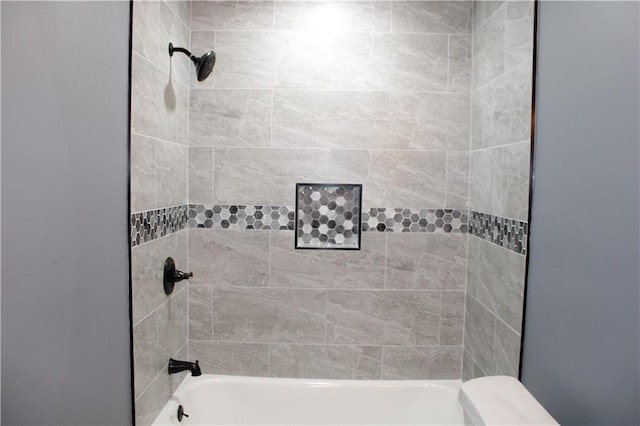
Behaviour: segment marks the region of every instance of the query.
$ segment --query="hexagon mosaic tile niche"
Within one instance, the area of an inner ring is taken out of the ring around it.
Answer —
[[[338,184],[298,183],[296,190],[295,249],[360,249],[361,233],[362,184]]]

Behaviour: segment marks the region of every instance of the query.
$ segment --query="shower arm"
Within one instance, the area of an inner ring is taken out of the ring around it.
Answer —
[[[191,60],[195,63],[197,63],[198,58],[194,56],[191,52],[184,48],[178,47],[174,47],[172,43],[169,43],[169,53],[170,57],[172,57],[174,52],[181,52],[185,54],[190,57]]]

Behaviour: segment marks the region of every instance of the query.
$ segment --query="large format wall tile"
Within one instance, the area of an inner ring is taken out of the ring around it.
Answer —
[[[231,286],[267,286],[269,279],[269,233],[262,231],[241,231],[198,229],[190,229],[189,234],[189,270],[195,275],[190,280],[191,285],[210,285],[218,287]]]
[[[520,355],[521,335],[499,320],[497,320],[494,339],[495,361],[495,374],[500,375],[508,375],[514,377],[518,377]]]
[[[277,65],[273,85],[277,88],[300,88],[323,89],[329,88],[330,79],[332,47],[331,38],[321,36],[317,33],[301,31],[297,32],[276,32],[273,55],[273,59]]]
[[[403,291],[339,290],[329,290],[327,296],[327,342],[331,343],[408,345],[413,344],[438,344],[440,306],[440,292],[430,291]]]
[[[188,27],[190,26],[191,12],[191,0],[164,0],[167,5],[173,12],[182,22],[182,23]]]
[[[415,91],[426,90],[447,91],[448,37],[445,35],[419,34],[398,34],[373,35],[373,44],[374,48],[370,66],[375,76],[374,81],[380,78],[382,88],[390,90],[410,90]]]
[[[494,195],[492,199],[497,200],[498,204],[493,209],[494,214],[524,221],[528,221],[529,194],[530,178],[529,180],[530,160],[530,141],[523,142],[509,145],[502,148],[502,158],[498,157],[499,161],[493,171],[498,175],[493,181],[497,183],[493,190],[498,192],[500,196]]]
[[[135,324],[162,304],[167,300],[162,285],[162,276],[164,263],[167,257],[172,256],[176,261],[178,266],[186,264],[182,260],[186,261],[186,248],[179,243],[178,235],[175,233],[141,245],[131,249],[132,275],[132,288],[133,322]]]
[[[131,148],[131,190],[132,212],[140,212],[185,204],[187,200],[187,166],[186,162],[187,148],[184,146],[142,136],[134,133],[132,137]],[[208,168],[211,169],[212,159]]]
[[[188,290],[189,290],[188,311],[189,315],[188,328],[188,333],[189,339],[196,340],[213,340],[213,323],[212,290],[212,286],[189,285]]]
[[[167,303],[161,305],[157,312],[158,340],[159,365],[159,369],[168,363],[169,358],[175,358],[180,350],[187,342],[187,303],[188,293],[186,288],[181,288],[177,293],[174,291]]]
[[[492,198],[493,196],[493,168],[495,163],[493,158],[495,149],[486,150],[472,151],[470,155],[470,209],[481,212],[491,213],[494,205]]]
[[[279,90],[274,92],[273,119],[273,147],[316,147],[325,148],[332,147],[376,149],[388,147],[389,121],[389,100],[387,92],[350,92]]]
[[[192,89],[190,93],[189,126],[190,137],[189,144],[193,146],[253,146],[270,146],[272,106],[272,94],[270,90],[202,90]]]
[[[441,298],[442,308],[440,326],[440,339],[439,343],[442,345],[463,345],[464,327],[465,291],[443,291]]]
[[[464,346],[472,356],[475,361],[484,372],[486,374],[493,374],[495,362],[494,339],[496,317],[473,297],[469,295],[466,296],[465,319]]]
[[[527,141],[499,147],[471,152],[470,195],[470,203],[471,209],[493,215],[527,221],[528,217],[529,197],[529,181],[530,143]]]
[[[457,290],[464,290],[466,277],[466,234],[429,234],[413,233],[409,235],[403,234],[389,234],[387,244],[387,269],[386,288],[404,289]]]
[[[507,2],[505,59],[505,68],[510,69],[532,58],[533,50],[533,39],[534,35],[533,30],[534,8],[534,4],[533,0],[526,0],[522,1],[511,1]]]
[[[423,207],[434,208],[444,205],[446,193],[446,153],[440,152],[382,151],[372,151],[369,166],[369,174],[364,182],[366,187],[363,191],[364,205],[368,207],[381,207],[385,206],[404,207]]]
[[[168,45],[170,41],[177,47],[183,47],[189,49],[190,38],[188,25],[163,1],[135,1],[133,7],[133,50],[154,65],[168,74],[171,72],[173,77],[183,84],[187,84],[189,80],[189,75],[192,71],[191,61],[187,57],[180,53],[171,58],[168,52]],[[138,68],[134,68],[134,74],[138,72]]]
[[[521,328],[523,303],[524,299],[525,257],[524,256],[475,237],[469,237],[470,241],[469,254],[469,286],[476,294],[472,294],[477,300],[492,311],[515,331],[519,332]]]
[[[268,343],[323,343],[325,338],[325,291],[301,289],[268,289],[231,287],[233,288],[215,288],[213,294],[213,322],[215,339],[225,341]]]
[[[383,68],[377,68],[373,66],[375,58],[380,54],[376,51],[380,46],[375,46],[374,36],[370,33],[345,33],[339,32],[332,35],[332,43],[331,56],[329,60],[330,68],[330,88],[337,90],[387,90]]]
[[[217,58],[215,68],[215,86],[219,88],[269,88],[273,87],[278,62],[275,57],[276,35],[273,31],[222,31],[216,33],[216,39],[215,43]]]
[[[298,149],[266,149],[216,148],[214,154],[214,200],[216,204],[281,205],[293,205],[296,182],[324,182],[327,168],[328,150]]]
[[[141,426],[146,426],[151,425],[159,413],[185,377],[187,373],[183,372],[171,375],[165,374],[158,374],[155,379],[148,387],[135,401],[135,424]],[[177,356],[181,359],[185,359],[187,355],[186,344],[180,351]],[[164,367],[166,371],[166,363]]]
[[[151,210],[157,208],[156,193],[157,176],[156,173],[156,140],[138,135],[132,133],[131,141],[131,212],[139,212]]]
[[[385,346],[383,350],[383,379],[405,380],[410,379],[457,379],[461,376],[462,354],[462,346]]]
[[[463,352],[462,380],[465,381],[480,377],[482,377],[486,375],[481,369],[467,350],[465,345]]]
[[[390,30],[391,20],[391,3],[386,1],[351,1],[347,2],[335,1],[309,2],[303,1],[275,1],[275,30],[321,31],[326,30],[332,31],[377,32],[386,32]]]
[[[469,191],[470,157],[468,152],[452,152],[447,152],[446,175],[446,207],[457,209],[465,209],[469,208]]]
[[[473,52],[473,82],[474,88],[479,88],[501,75],[505,70],[505,39],[504,35],[506,23],[506,7],[502,7],[490,18],[474,33],[473,40],[474,51]]]
[[[135,72],[132,72],[132,114],[131,118],[132,126],[132,132],[168,141],[187,144],[188,90],[182,83],[171,79],[170,75],[163,72],[134,52],[132,61]]]
[[[158,141],[156,145],[157,169],[157,186],[156,190],[158,207],[164,207],[186,204],[187,200],[187,163],[188,147],[168,142]]]
[[[469,92],[471,88],[471,67],[472,37],[469,35],[449,35],[449,91],[456,92]]]
[[[264,344],[234,343],[190,340],[189,344],[190,358],[199,360],[200,365],[203,373],[208,374],[222,374],[252,376],[268,376],[268,362],[269,352],[268,345]]]
[[[213,148],[199,147],[189,147],[188,152],[188,199],[190,203],[194,203],[209,204],[213,202]]]
[[[312,378],[323,379],[379,379],[381,374],[381,368],[382,348],[370,346],[322,345],[301,345],[279,344],[270,346],[270,376],[276,377]]]
[[[472,149],[476,149],[524,141],[530,139],[531,125],[531,119],[532,61],[528,60],[474,93],[472,120],[473,126]]]
[[[460,151],[467,150],[469,146],[469,136],[470,98],[469,94],[446,94],[400,92],[391,94],[390,105],[391,128],[390,133],[392,149],[449,150]]]
[[[267,30],[273,28],[274,1],[192,1],[192,13],[191,26],[193,31],[230,30]]]
[[[294,233],[277,231],[271,233],[270,262],[270,287],[320,288],[359,288],[380,289],[384,288],[385,254],[385,234],[363,233],[361,250],[351,251],[311,250],[294,250]]]
[[[137,399],[142,393],[151,383],[158,373],[158,365],[160,361],[159,356],[158,347],[157,316],[152,313],[133,327],[133,353],[134,363],[133,370],[134,376],[135,398]]]
[[[472,18],[472,1],[395,1],[393,4],[393,32],[400,32],[448,33],[458,34],[468,34],[471,32]]]

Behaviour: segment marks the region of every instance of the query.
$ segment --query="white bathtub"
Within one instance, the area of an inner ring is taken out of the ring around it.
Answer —
[[[284,379],[203,375],[199,377],[186,377],[154,422],[153,425],[464,425],[463,410],[457,401],[461,380],[399,381],[361,381],[337,380]],[[189,416],[178,423],[177,412],[180,404]]]

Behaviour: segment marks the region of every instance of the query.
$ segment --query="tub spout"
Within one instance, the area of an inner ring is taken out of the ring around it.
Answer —
[[[173,374],[189,370],[193,376],[200,376],[202,373],[197,359],[194,363],[192,362],[176,360],[172,358],[170,358],[168,366],[168,374]]]

